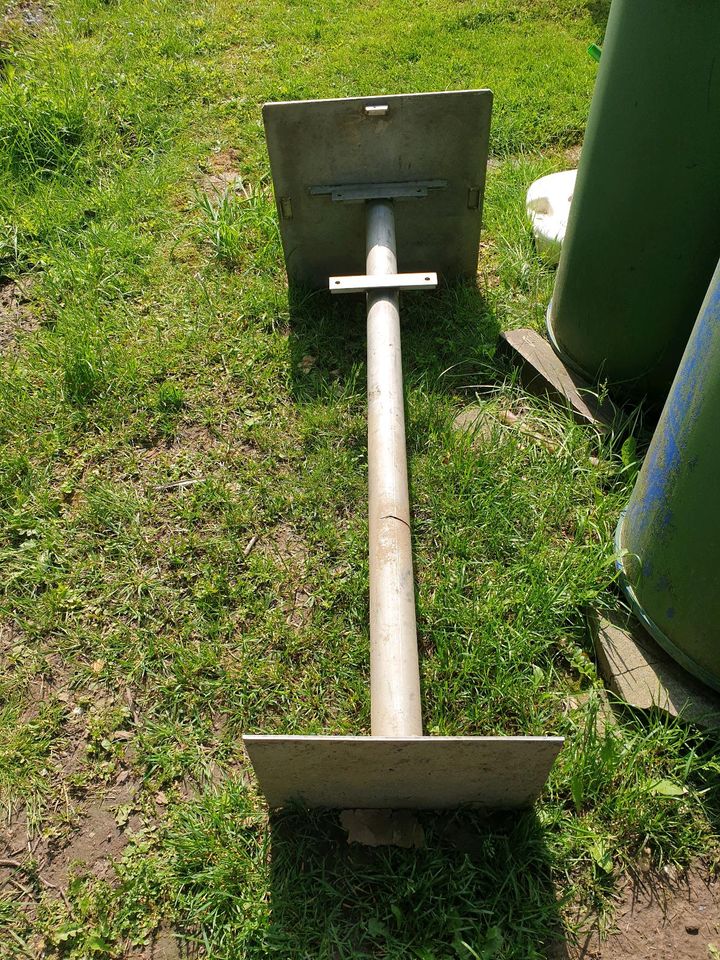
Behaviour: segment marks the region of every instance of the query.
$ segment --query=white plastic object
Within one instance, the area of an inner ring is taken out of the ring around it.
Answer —
[[[526,197],[526,210],[532,225],[538,255],[549,265],[558,265],[562,244],[565,234],[578,170],[568,170],[544,176],[531,184]]]

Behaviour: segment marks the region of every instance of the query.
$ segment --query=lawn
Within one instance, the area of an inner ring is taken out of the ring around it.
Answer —
[[[5,841],[0,848],[0,957],[175,957],[179,948],[218,960],[374,958],[448,960],[545,957],[550,945],[589,924],[611,925],[615,890],[627,873],[719,864],[720,776],[716,742],[689,724],[606,705],[586,625],[588,608],[616,607],[612,534],[637,470],[632,442],[603,438],[551,406],[525,396],[494,346],[501,328],[542,325],[554,275],[536,259],[523,209],[525,188],[540,174],[570,165],[582,135],[597,67],[585,49],[602,38],[608,5],[600,0],[406,0],[214,3],[183,0],[61,0],[10,7],[0,46],[0,493],[0,800]],[[483,87],[493,88],[495,101],[479,282],[405,297],[403,337],[419,633],[426,732],[434,734],[561,734],[568,740],[539,804],[523,816],[423,815],[424,849],[350,847],[334,813],[289,812],[270,821],[239,741],[243,732],[369,733],[364,315],[362,300],[288,299],[260,113],[265,100]],[[472,402],[482,405],[482,427],[474,435],[454,428],[455,416]]]

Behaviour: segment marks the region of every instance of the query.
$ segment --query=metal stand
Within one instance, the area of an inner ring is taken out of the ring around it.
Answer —
[[[406,455],[399,310],[399,289],[435,287],[437,279],[435,272],[397,273],[395,202],[411,209],[434,193],[458,221],[482,206],[477,187],[460,179],[398,181],[388,177],[384,180],[306,188],[294,193],[283,183],[275,184],[281,216],[292,222],[295,211],[313,197],[340,207],[365,205],[366,275],[329,277],[328,286],[333,293],[366,292],[367,312],[371,725],[371,737],[243,736],[261,788],[272,808],[299,800],[310,806],[349,808],[446,808],[458,806],[508,808],[529,806],[540,792],[563,741],[560,737],[423,737]],[[389,97],[386,103],[355,101],[318,101],[315,105],[323,120],[340,112],[346,128],[362,115],[372,123],[387,122],[395,106],[405,106],[405,113],[428,106],[408,97]],[[444,109],[455,97],[472,106],[472,97],[486,91],[419,96],[439,99]],[[293,132],[299,118],[306,119],[308,103],[270,105],[283,110],[293,108]],[[290,245],[299,228],[286,226],[286,259],[299,249]],[[398,155],[388,148],[388,167],[395,170]],[[455,114],[445,109],[438,111],[439,123]],[[319,236],[327,226],[318,220]]]

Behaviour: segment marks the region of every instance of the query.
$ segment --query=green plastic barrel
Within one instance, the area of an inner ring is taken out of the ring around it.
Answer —
[[[656,640],[686,669],[720,692],[720,267],[719,263],[689,340],[634,489],[616,534],[622,585],[635,612]]]
[[[548,331],[556,350],[565,361],[592,380],[616,385],[616,393],[663,403],[720,252],[720,0],[613,0],[552,301],[548,311]]]

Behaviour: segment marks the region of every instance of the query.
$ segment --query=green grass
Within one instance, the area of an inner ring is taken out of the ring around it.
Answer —
[[[718,745],[690,725],[620,709],[605,723],[585,619],[587,606],[615,606],[612,531],[637,469],[632,454],[523,393],[494,349],[500,328],[541,325],[554,276],[535,257],[522,206],[529,181],[566,163],[563,149],[581,138],[596,68],[585,47],[602,39],[606,5],[572,0],[267,3],[57,0],[36,35],[8,26],[0,82],[0,264],[6,277],[30,277],[39,330],[19,340],[0,372],[0,605],[3,659],[0,681],[0,797],[10,819],[26,816],[40,851],[13,874],[34,900],[10,882],[0,889],[0,925],[10,957],[40,948],[75,958],[122,956],[168,925],[212,958],[532,958],[553,938],[572,935],[578,906],[610,920],[614,883],[648,854],[655,866],[718,858]],[[424,713],[432,734],[561,733],[568,741],[537,810],[521,817],[422,816],[427,842],[423,851],[347,847],[334,815],[291,814],[269,822],[238,741],[243,731],[368,733],[364,308],[360,302],[288,298],[260,119],[262,100],[487,86],[496,93],[479,283],[405,297],[403,335]],[[134,788],[114,813],[128,843],[108,876],[76,867],[61,899],[44,881],[48,838],[61,846],[104,790],[124,781]],[[477,395],[485,411],[483,432],[474,438],[453,429],[454,415]],[[229,157],[244,187],[205,194],[204,178]],[[524,432],[505,423],[508,409],[523,413]]]

